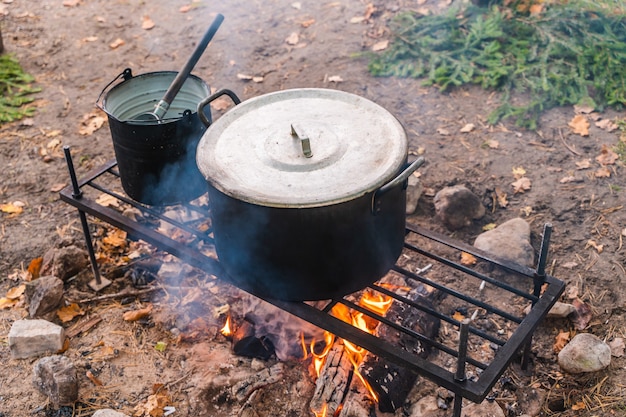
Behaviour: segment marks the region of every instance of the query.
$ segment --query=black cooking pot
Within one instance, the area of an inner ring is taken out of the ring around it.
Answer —
[[[408,146],[404,129],[389,112],[372,102],[353,94],[327,89],[293,89],[260,96],[237,105],[209,127],[200,141],[197,154],[198,167],[208,182],[217,254],[226,271],[238,286],[260,295],[287,300],[310,300],[327,299],[353,292],[381,278],[393,266],[402,250],[405,232],[406,179],[424,160],[406,165]],[[200,103],[198,112],[202,113],[208,99]]]

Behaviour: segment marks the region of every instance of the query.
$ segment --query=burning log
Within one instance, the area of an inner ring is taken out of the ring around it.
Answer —
[[[246,400],[257,390],[265,386],[278,382],[283,376],[284,365],[280,362],[268,368],[264,369],[258,373],[251,376],[239,382],[232,387],[231,392],[232,396],[241,402]]]
[[[383,358],[369,354],[359,367],[359,371],[369,384],[371,389],[376,393],[380,412],[393,412],[404,403],[418,376],[415,372],[408,368],[399,366]],[[440,321],[433,316],[419,309],[413,308],[406,304],[395,301],[385,316],[388,320],[405,328],[410,329],[430,339],[436,337],[439,331]],[[400,332],[387,325],[381,325],[378,329],[378,336],[382,339],[399,346],[425,359],[430,354],[430,346],[413,337]],[[432,308],[432,300],[438,295],[437,291],[427,292],[423,286],[412,290],[406,298],[427,307]]]
[[[342,342],[338,339],[325,357],[325,361],[317,379],[315,391],[310,404],[310,409],[319,414],[325,409],[325,416],[335,416],[346,398],[352,380],[354,367]]]

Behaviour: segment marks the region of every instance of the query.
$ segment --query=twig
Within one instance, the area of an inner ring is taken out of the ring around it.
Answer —
[[[567,144],[564,137],[561,129],[559,129],[559,133],[561,141],[563,144],[569,151],[578,156],[579,156],[583,155],[581,154]]]
[[[117,293],[103,295],[99,296],[76,301],[77,304],[86,303],[90,303],[90,302],[106,300],[116,298],[130,296],[135,296],[147,294],[153,292],[157,290],[163,290],[159,287],[151,287],[153,288],[148,288],[140,290],[133,290],[125,289]]]

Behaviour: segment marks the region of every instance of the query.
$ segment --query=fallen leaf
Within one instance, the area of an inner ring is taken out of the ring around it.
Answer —
[[[376,52],[379,51],[386,50],[389,45],[389,40],[383,40],[376,43],[372,46],[372,51]]]
[[[96,36],[90,36],[82,39],[82,42],[86,43],[90,42],[94,42],[98,40],[98,37]]]
[[[512,170],[513,177],[516,179],[519,179],[525,176],[526,172],[524,168],[520,166],[521,167],[513,167]]]
[[[237,77],[238,79],[248,81],[253,79],[254,77],[250,75],[239,73],[238,72]]]
[[[589,239],[586,244],[585,249],[590,248],[588,247],[593,247],[598,253],[602,253],[603,249],[603,245],[600,244],[600,245],[595,242],[594,240],[590,239]]]
[[[9,214],[13,217],[18,215],[22,213],[23,211],[24,204],[18,201],[14,202],[0,205],[0,211]]]
[[[590,159],[586,159],[578,162],[575,162],[577,168],[575,169],[580,170],[587,169],[591,167],[591,163]]]
[[[86,376],[94,385],[98,386],[102,386],[104,384],[89,370],[86,371]]]
[[[110,48],[112,49],[116,49],[119,47],[124,45],[125,43],[124,39],[118,38],[110,44],[109,45]]]
[[[571,261],[563,264],[562,266],[567,269],[571,269],[577,267],[578,265],[579,264],[573,261]]]
[[[524,177],[520,178],[511,184],[514,190],[514,194],[523,193],[526,191],[530,190],[531,186],[531,182],[528,178]]]
[[[73,7],[78,6],[81,2],[81,0],[64,0],[63,2],[63,6],[68,7]]]
[[[497,140],[489,139],[486,143],[489,148],[494,149],[498,149],[499,147],[499,143]]]
[[[314,24],[315,23],[315,19],[311,19],[303,21],[300,24],[303,28],[307,28]]]
[[[260,76],[254,76],[252,79],[252,81],[256,83],[260,83],[264,81],[264,77]]]
[[[344,81],[342,77],[338,75],[336,75],[328,77],[328,82],[330,82],[339,83]]]
[[[475,125],[472,123],[468,123],[460,129],[460,132],[463,133],[467,133],[471,132],[475,129]]]
[[[589,123],[586,117],[581,114],[577,114],[567,125],[571,127],[573,132],[582,136],[589,136]]]
[[[543,10],[543,6],[542,4],[534,3],[536,4],[532,4],[529,9],[529,13],[532,15],[540,15]]]
[[[618,337],[608,342],[608,344],[611,350],[611,355],[615,357],[620,357],[624,356],[626,345],[625,347],[624,339],[620,337]]]
[[[162,417],[164,413],[163,409],[168,405],[169,401],[167,393],[164,389],[156,393],[149,396],[146,402],[135,407],[135,412],[133,415],[137,417]]]
[[[483,231],[487,231],[495,229],[497,227],[496,223],[491,223],[484,225],[482,228]]]
[[[522,208],[520,208],[521,213],[522,212],[527,217],[529,217],[533,211],[532,207],[530,206],[526,206]]]
[[[14,307],[20,301],[16,300],[13,300],[5,297],[1,297],[3,298],[0,298],[0,309],[6,309]]]
[[[86,313],[75,303],[63,307],[57,310],[56,314],[60,320],[64,323],[66,323],[72,320],[76,317],[80,315],[84,315]]]
[[[444,136],[448,136],[450,135],[449,131],[443,128],[439,128],[436,130],[440,135]]]
[[[43,257],[38,257],[31,260],[27,269],[27,270],[31,277],[31,279],[35,279],[39,278],[40,274],[40,270],[42,265],[43,259]]]
[[[585,402],[584,401],[580,401],[572,405],[571,409],[575,411],[582,410],[586,408]]]
[[[154,28],[155,27],[155,23],[153,22],[149,16],[144,16],[142,22],[142,26],[141,24],[142,29],[146,30],[150,30]]]
[[[464,320],[465,318],[465,317],[461,312],[457,311],[456,310],[452,317],[453,319],[458,321],[460,322]]]
[[[566,176],[568,177],[561,178],[559,181],[559,183],[563,184],[573,182],[577,182],[578,180],[576,177],[572,176]]]
[[[365,17],[361,16],[356,16],[350,19],[350,23],[360,23],[365,21],[366,20]]]
[[[578,298],[572,300],[572,305],[577,309],[573,313],[568,316],[574,325],[577,330],[584,330],[587,326],[591,320],[592,316],[592,310],[590,305],[584,302]]]
[[[23,284],[16,287],[14,287],[8,290],[5,297],[6,298],[10,300],[18,300],[23,294],[25,290],[25,284]]]
[[[84,115],[81,122],[81,126],[79,129],[79,134],[84,135],[91,135],[96,131],[101,128],[106,120],[104,117],[97,113],[89,113]]]
[[[119,201],[113,196],[109,194],[103,193],[96,199],[96,203],[100,204],[101,206],[108,207],[119,207]]]
[[[594,177],[599,178],[608,178],[611,176],[611,172],[605,165],[594,172]]]
[[[292,7],[297,10],[300,10],[301,8],[301,3],[299,2],[295,2],[291,4],[291,8]]]
[[[137,310],[133,310],[125,312],[123,315],[123,320],[128,321],[136,321],[149,315],[151,312],[153,308],[152,304],[148,304],[145,308]]]
[[[473,255],[466,252],[461,252],[461,259],[460,261],[462,265],[469,266],[474,265],[477,263],[477,259]]]
[[[67,185],[64,183],[55,183],[57,184],[53,184],[50,188],[50,191],[55,193],[61,191]]]
[[[595,126],[608,132],[611,132],[617,129],[618,129],[618,125],[612,121],[608,119],[605,119],[595,122]]]
[[[186,13],[190,11],[193,7],[192,5],[184,5],[179,8],[179,12],[182,13]]]
[[[553,346],[553,352],[558,353],[566,346],[570,339],[570,333],[567,331],[563,332],[560,332],[555,338],[555,342]]]
[[[296,32],[292,32],[285,40],[286,43],[290,45],[294,45],[298,44],[299,40],[299,34]]]
[[[102,238],[102,242],[108,245],[115,247],[122,248],[126,247],[127,243],[127,232],[120,229],[114,229],[109,231],[106,237]]]
[[[372,4],[374,3],[368,3],[366,7],[366,9],[364,15],[365,20],[370,20],[372,16],[377,10],[377,8]]]
[[[164,352],[165,351],[167,347],[167,343],[160,341],[156,343],[154,349],[160,352]]]
[[[619,158],[618,154],[613,151],[605,144],[603,144],[600,155],[595,158],[597,162],[598,162],[602,165],[610,165],[614,164]]]
[[[498,205],[501,208],[506,208],[508,205],[507,194],[504,192],[498,187],[496,187],[494,192],[495,194]]]

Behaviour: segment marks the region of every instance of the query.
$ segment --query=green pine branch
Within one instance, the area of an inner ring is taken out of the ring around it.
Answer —
[[[34,81],[33,77],[23,71],[18,61],[12,55],[0,55],[0,91],[2,95],[0,98],[0,123],[11,122],[34,114],[35,108],[27,105],[35,100],[31,94],[41,91],[31,85]]]

